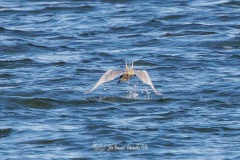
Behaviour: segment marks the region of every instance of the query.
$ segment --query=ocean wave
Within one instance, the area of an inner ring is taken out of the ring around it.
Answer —
[[[11,128],[1,128],[0,131],[0,139],[6,137],[10,136],[10,135],[14,130]]]
[[[87,5],[71,6],[70,2],[69,4],[64,5],[63,3],[61,6],[53,6],[41,7],[37,7],[30,9],[26,7],[27,8],[4,8],[0,9],[0,13],[3,14],[24,14],[22,13],[29,14],[33,14],[48,13],[52,13],[56,12],[67,11],[67,10],[72,12],[73,11],[77,12],[77,13],[89,11],[92,11],[95,7],[91,5]]]

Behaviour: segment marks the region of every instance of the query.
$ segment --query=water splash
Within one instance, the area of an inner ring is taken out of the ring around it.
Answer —
[[[151,99],[150,95],[151,91],[150,93],[145,87],[145,90],[143,90],[147,93],[146,94],[144,98],[144,100],[150,100]]]
[[[138,82],[134,82],[136,83],[132,86],[134,87],[129,87],[129,88],[127,92],[127,97],[125,98],[134,99],[141,99],[143,98],[145,100],[149,100],[151,99],[150,94],[151,93],[150,90],[149,92],[147,88],[141,90],[139,94],[138,91],[139,90],[140,90],[138,87]]]
[[[132,99],[138,99],[139,94],[137,92],[137,87],[138,83],[135,83],[137,84],[133,84],[135,85],[127,91],[127,98]]]

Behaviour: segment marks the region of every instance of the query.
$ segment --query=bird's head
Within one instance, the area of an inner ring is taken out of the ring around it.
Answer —
[[[133,74],[134,76],[134,72],[133,61],[132,63],[131,67],[130,65],[129,67],[126,61],[126,70],[125,68],[126,73],[132,76]]]

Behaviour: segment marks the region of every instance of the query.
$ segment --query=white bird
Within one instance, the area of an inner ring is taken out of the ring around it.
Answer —
[[[154,91],[156,95],[161,95],[155,88],[149,76],[147,71],[145,70],[134,70],[133,64],[133,62],[131,67],[128,67],[127,63],[126,61],[126,66],[125,71],[115,70],[110,70],[106,71],[94,86],[85,92],[85,94],[92,92],[94,90],[100,85],[106,82],[110,81],[114,79],[118,76],[120,76],[120,78],[117,84],[121,82],[123,82],[129,80],[132,76],[136,75],[137,77],[143,81],[143,83],[150,85],[153,90]]]

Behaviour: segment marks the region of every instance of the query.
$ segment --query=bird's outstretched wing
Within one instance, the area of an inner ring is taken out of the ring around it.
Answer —
[[[103,83],[110,81],[114,79],[118,76],[124,73],[122,72],[124,71],[114,70],[110,70],[106,71],[94,86],[85,92],[85,94],[89,93],[96,89],[97,87]]]
[[[135,72],[136,76],[140,79],[146,84],[150,85],[154,91],[156,95],[160,95],[162,94],[158,92],[155,88],[147,72],[148,71],[142,70],[135,70]]]

